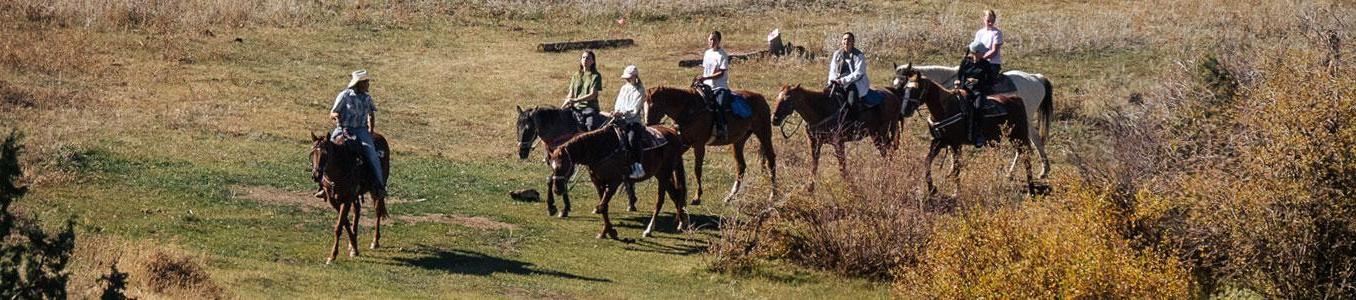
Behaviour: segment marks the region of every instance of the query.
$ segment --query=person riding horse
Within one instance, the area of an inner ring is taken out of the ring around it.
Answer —
[[[617,133],[622,142],[621,144],[624,151],[628,151],[633,160],[629,178],[636,179],[643,177],[645,173],[640,162],[642,149],[639,143],[640,134],[644,132],[643,116],[645,116],[644,108],[645,98],[645,89],[639,77],[638,70],[635,65],[630,65],[625,68],[621,77],[626,83],[620,88],[613,108],[612,115]]]
[[[351,73],[351,79],[346,89],[339,93],[332,107],[330,114],[331,119],[335,121],[336,127],[329,136],[329,140],[335,140],[342,135],[346,136],[348,140],[359,142],[361,149],[360,153],[365,163],[371,170],[369,174],[374,185],[373,197],[386,198],[386,186],[382,168],[372,134],[376,129],[376,107],[369,93],[369,85],[368,74],[366,70],[358,70]],[[314,195],[318,198],[322,198],[324,194],[323,187]]]
[[[855,47],[855,37],[853,33],[847,32],[842,35],[840,42],[840,49],[834,52],[832,58],[829,62],[828,84],[827,91],[839,101],[840,107],[846,108],[848,120],[858,120],[858,115],[865,107],[861,100],[869,91],[869,81],[866,70],[867,64],[864,54]]]
[[[729,64],[730,58],[726,51],[721,46],[722,35],[720,31],[712,31],[708,37],[708,48],[704,53],[702,65],[703,73],[693,79],[693,85],[699,89],[714,114],[713,126],[718,140],[724,140],[727,132],[727,124],[724,114],[730,106],[732,96],[728,83]]]
[[[992,74],[992,65],[986,60],[982,56],[987,50],[983,44],[976,42],[968,46],[968,54],[963,59],[958,69],[958,77],[956,86],[968,92],[970,105],[962,105],[970,118],[970,137],[975,143],[976,147],[982,147],[985,142],[983,134],[974,129],[980,127],[983,120],[983,108],[988,106],[986,97],[992,94],[991,88],[995,80]]]
[[[602,126],[604,124],[594,124],[599,118],[593,117],[601,111],[597,99],[602,87],[602,75],[597,71],[594,52],[587,50],[581,56],[578,70],[571,78],[567,96],[562,104],[562,108],[571,108],[578,123],[583,127],[580,131],[588,131]]]

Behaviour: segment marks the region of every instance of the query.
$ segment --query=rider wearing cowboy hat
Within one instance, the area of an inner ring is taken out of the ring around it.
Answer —
[[[335,121],[336,127],[329,137],[332,141],[341,135],[345,135],[351,140],[359,142],[362,149],[361,153],[371,171],[375,197],[386,197],[386,191],[385,178],[372,135],[376,128],[376,107],[369,93],[369,78],[366,70],[358,70],[351,73],[351,79],[345,90],[338,94],[330,112],[331,119]],[[316,193],[316,197],[323,197],[323,190]]]

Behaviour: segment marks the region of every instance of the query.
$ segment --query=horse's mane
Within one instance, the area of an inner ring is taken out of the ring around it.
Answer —
[[[656,86],[648,89],[649,98],[654,100],[657,96],[662,97],[690,97],[696,94],[692,90],[672,87],[666,86]]]

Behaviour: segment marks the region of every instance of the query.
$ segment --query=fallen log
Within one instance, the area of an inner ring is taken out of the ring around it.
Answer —
[[[598,49],[630,46],[634,45],[634,40],[630,39],[608,39],[604,40],[569,41],[566,42],[544,43],[538,44],[537,51],[548,52],[560,52],[583,49]]]
[[[774,53],[770,50],[761,50],[753,52],[738,54],[731,54],[729,57],[731,62],[749,60],[768,56]],[[702,59],[687,59],[679,61],[679,67],[697,67],[702,65]]]

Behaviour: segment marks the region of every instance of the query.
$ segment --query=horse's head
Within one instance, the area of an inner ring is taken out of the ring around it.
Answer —
[[[524,110],[520,107],[516,107],[518,113],[515,129],[516,127],[518,138],[518,155],[520,159],[526,159],[529,155],[535,143],[537,131],[535,123],[533,119],[533,115],[537,109]]]
[[[552,174],[549,180],[550,189],[554,191],[557,195],[562,195],[567,192],[569,179],[574,175],[576,166],[571,157],[568,150],[564,149],[557,149],[550,154],[548,158],[548,164],[552,170]]]
[[[912,68],[912,64],[910,63],[903,66],[895,65],[895,78],[892,83],[892,89],[901,95],[898,95],[903,103],[903,117],[907,118],[912,116],[920,105],[924,90],[921,88],[920,79],[924,79],[922,75]]]
[[[312,131],[311,136],[313,144],[309,154],[311,163],[312,180],[319,183],[322,178],[324,169],[324,162],[329,158],[329,154],[332,144],[325,138],[316,135]]]
[[[781,85],[778,94],[776,107],[774,111],[772,122],[774,126],[780,126],[790,114],[794,112],[795,102],[802,101],[805,96],[804,91],[799,84],[794,86],[786,85]]]

